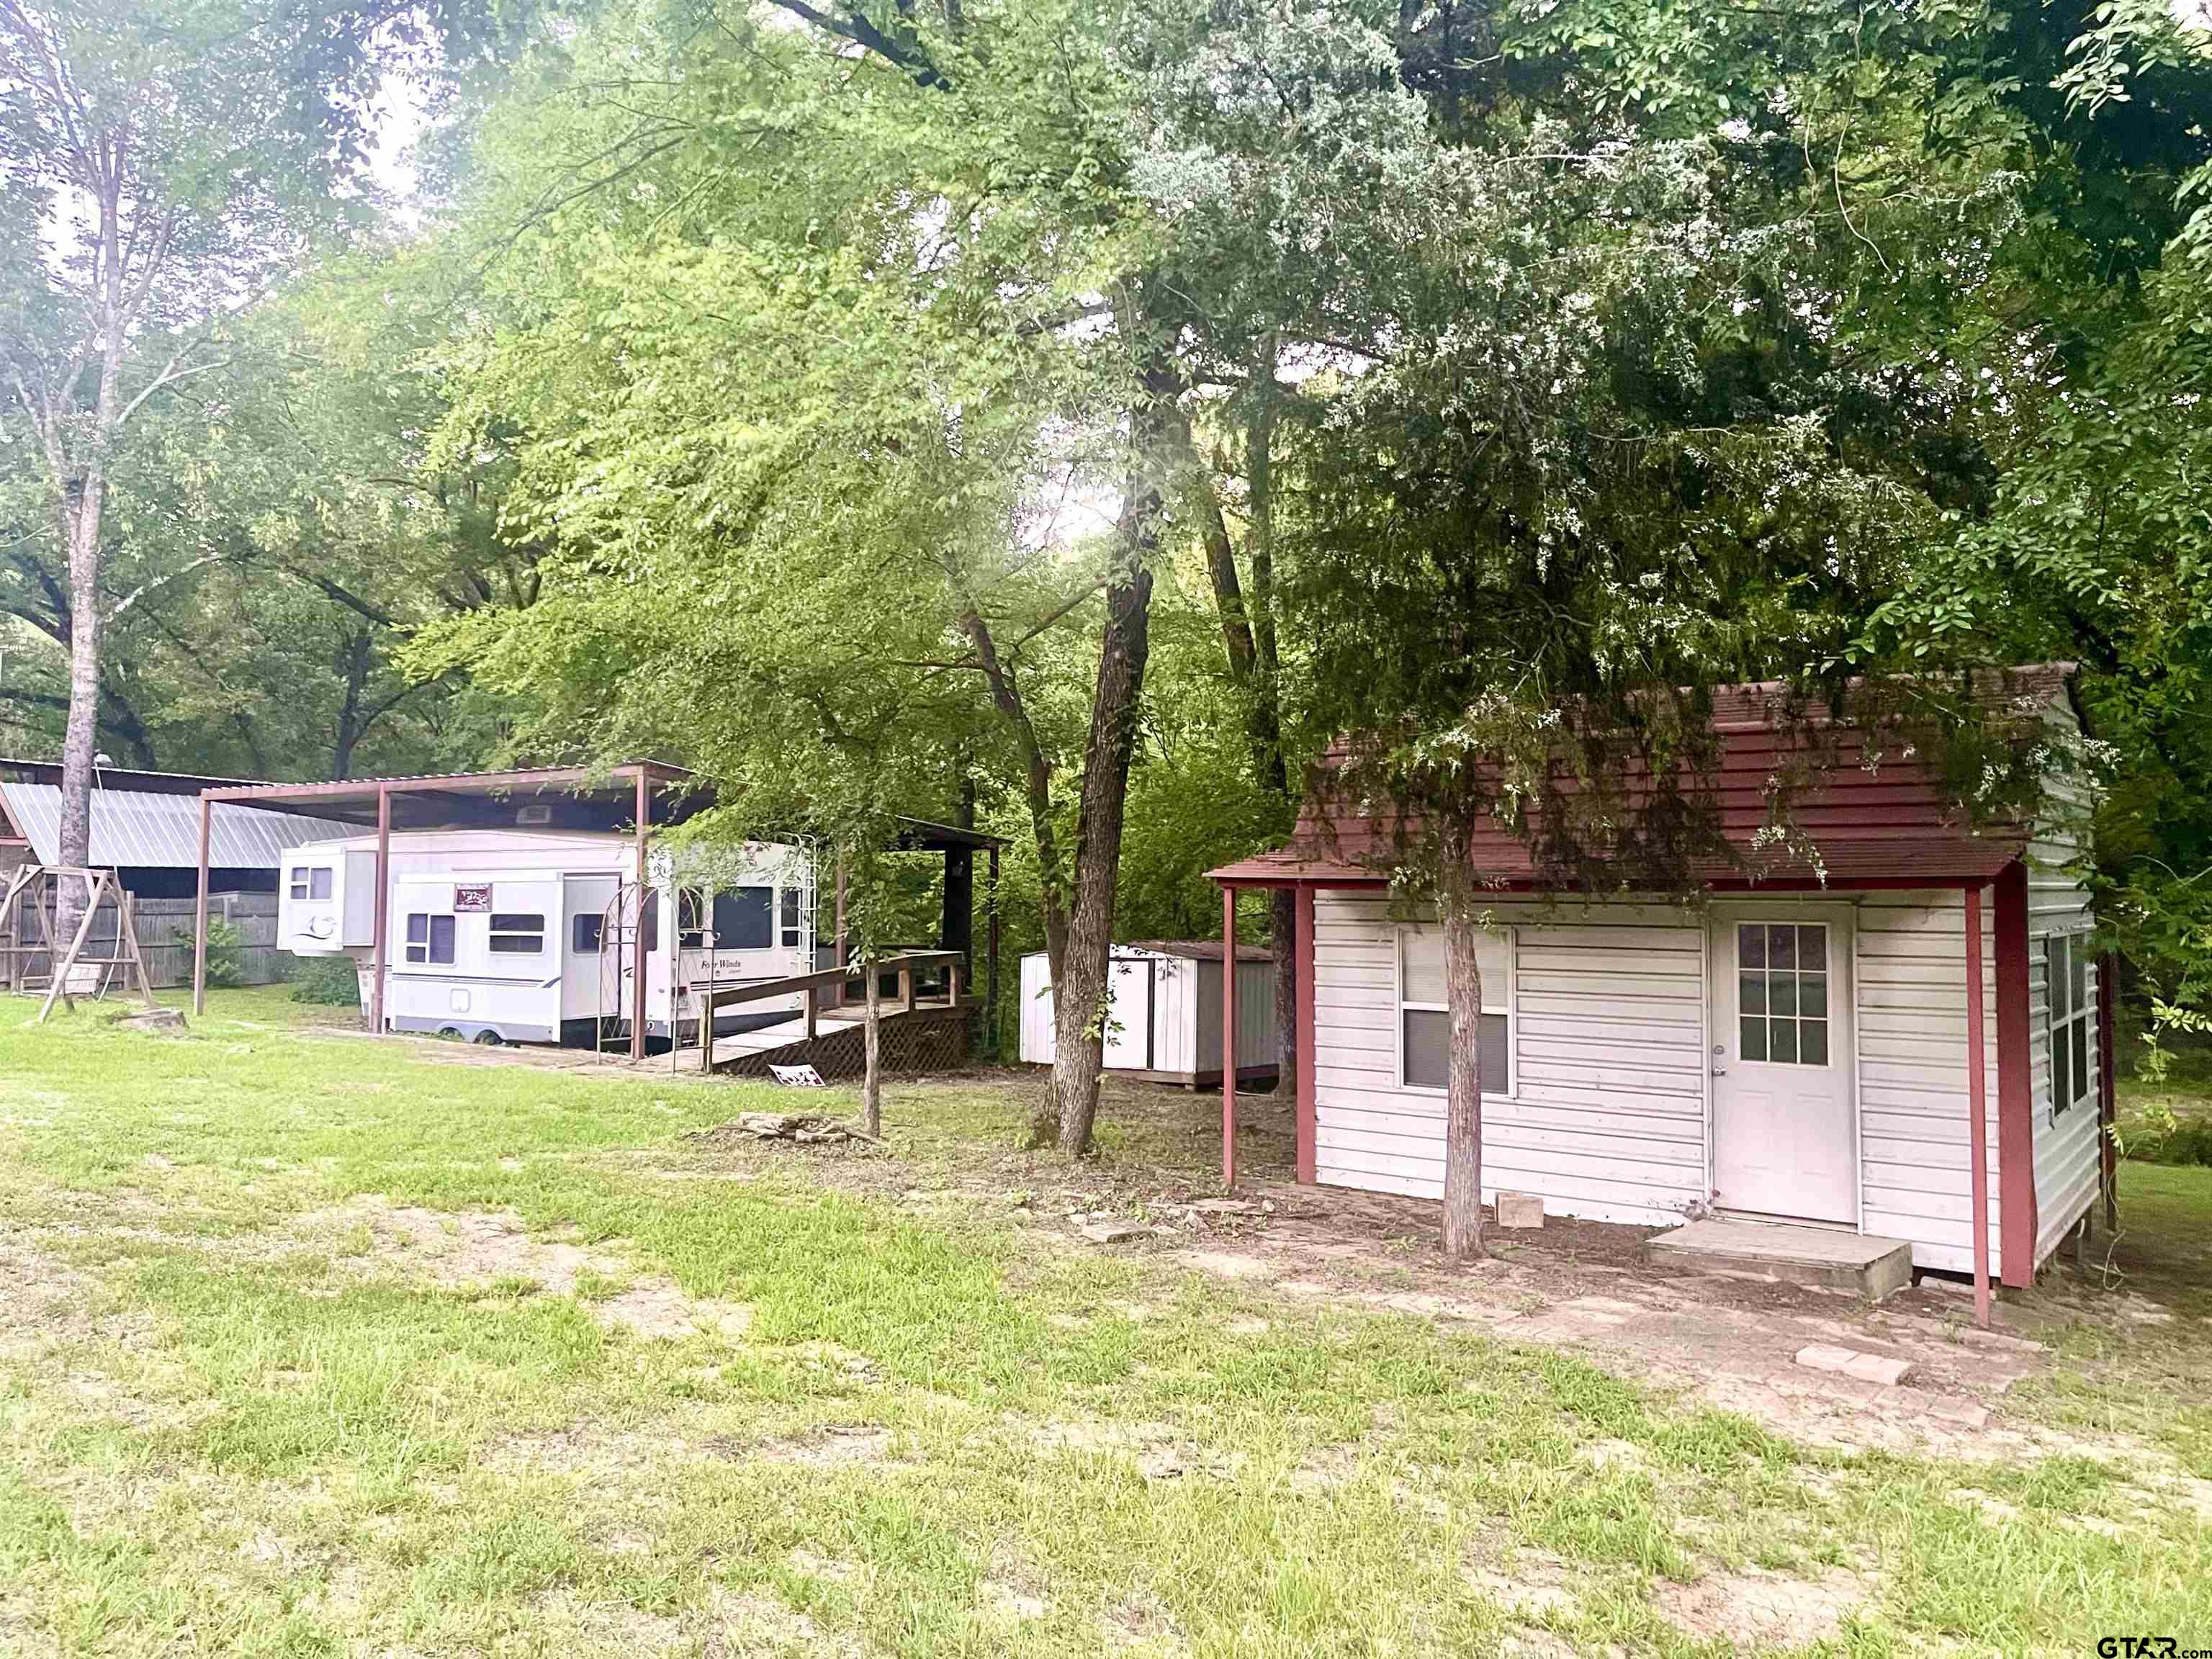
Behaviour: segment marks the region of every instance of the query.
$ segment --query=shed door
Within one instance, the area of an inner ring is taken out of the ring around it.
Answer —
[[[1713,1139],[1717,1202],[1723,1209],[1786,1218],[1850,1224],[1856,1221],[1850,933],[1849,917],[1772,915],[1752,918],[1739,915],[1715,921],[1713,939]]]
[[[1128,1070],[1158,1070],[1154,1063],[1153,985],[1156,963],[1149,958],[1127,959],[1116,957],[1109,964],[1109,1022],[1105,1035],[1103,1062],[1108,1068]]]

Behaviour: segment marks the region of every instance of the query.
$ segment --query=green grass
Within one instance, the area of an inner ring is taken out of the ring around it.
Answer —
[[[1851,1568],[1872,1588],[1828,1644],[1843,1652],[2088,1650],[2107,1632],[2167,1631],[2212,1643],[2212,1547],[2194,1513],[2144,1506],[2127,1467],[2071,1456],[1995,1464],[1821,1452],[1625,1382],[1581,1362],[1396,1316],[1283,1302],[1147,1259],[1048,1249],[1002,1206],[910,1207],[817,1183],[804,1156],[734,1161],[682,1138],[772,1097],[750,1085],[465,1063],[428,1047],[313,1034],[328,1012],[288,1002],[281,988],[223,994],[182,1037],[118,1031],[88,1012],[32,1030],[0,1014],[0,1652],[137,1655],[1038,1654],[1410,1655],[1539,1651],[1711,1652],[1655,1611],[1652,1593],[1706,1571]],[[379,1232],[386,1204],[459,1216],[513,1210],[542,1251],[582,1250],[593,1263],[557,1295],[517,1274],[453,1285]],[[1026,1108],[1019,1090],[980,1086],[891,1099],[895,1150],[923,1167],[961,1146],[1009,1141]],[[744,1331],[649,1338],[599,1316],[626,1287],[660,1281],[751,1310]],[[2093,1415],[2102,1375],[2141,1361],[2127,1345],[2078,1357],[2040,1410]],[[2145,1193],[2206,1235],[2212,1172],[2160,1170]],[[1555,1588],[1516,1613],[1486,1571]],[[2151,1424],[2188,1453],[2201,1425]],[[2006,1517],[1954,1495],[1971,1486],[2011,1506]]]

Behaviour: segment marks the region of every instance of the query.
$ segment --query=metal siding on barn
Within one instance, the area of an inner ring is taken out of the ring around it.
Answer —
[[[1628,906],[1500,906],[1498,921],[1516,929],[1514,961],[1498,966],[1514,999],[1515,1095],[1484,1100],[1484,1197],[1503,1188],[1540,1194],[1553,1213],[1649,1224],[1670,1224],[1706,1196],[1703,932],[1662,908]],[[1397,1081],[1396,924],[1387,899],[1322,890],[1316,899],[1315,1035],[1316,1179],[1327,1184],[1441,1197],[1446,1101],[1442,1092],[1406,1089]]]
[[[146,866],[191,869],[198,866],[200,802],[197,796],[98,788],[93,793],[89,862],[94,867]],[[211,811],[210,866],[216,868],[276,868],[289,848],[353,833],[351,826],[327,820],[217,803]],[[60,863],[62,790],[52,784],[0,781],[0,800],[42,863]]]

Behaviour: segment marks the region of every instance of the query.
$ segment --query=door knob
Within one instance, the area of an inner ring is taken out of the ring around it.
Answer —
[[[1711,1076],[1723,1076],[1727,1073],[1725,1044],[1715,1044],[1712,1050]]]

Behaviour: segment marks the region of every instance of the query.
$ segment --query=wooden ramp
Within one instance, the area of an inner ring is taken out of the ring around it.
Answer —
[[[715,1038],[712,1048],[711,1069],[732,1075],[769,1077],[770,1065],[811,1065],[825,1079],[858,1079],[865,1069],[864,1010],[854,1006],[822,1010],[817,1016],[815,1035],[808,1037],[804,1016],[795,1014],[770,1025]],[[955,1002],[916,998],[911,1008],[888,1000],[880,1009],[878,1035],[881,1064],[886,1072],[911,1073],[958,1069],[969,1061],[970,1029],[978,1003],[967,998]]]

